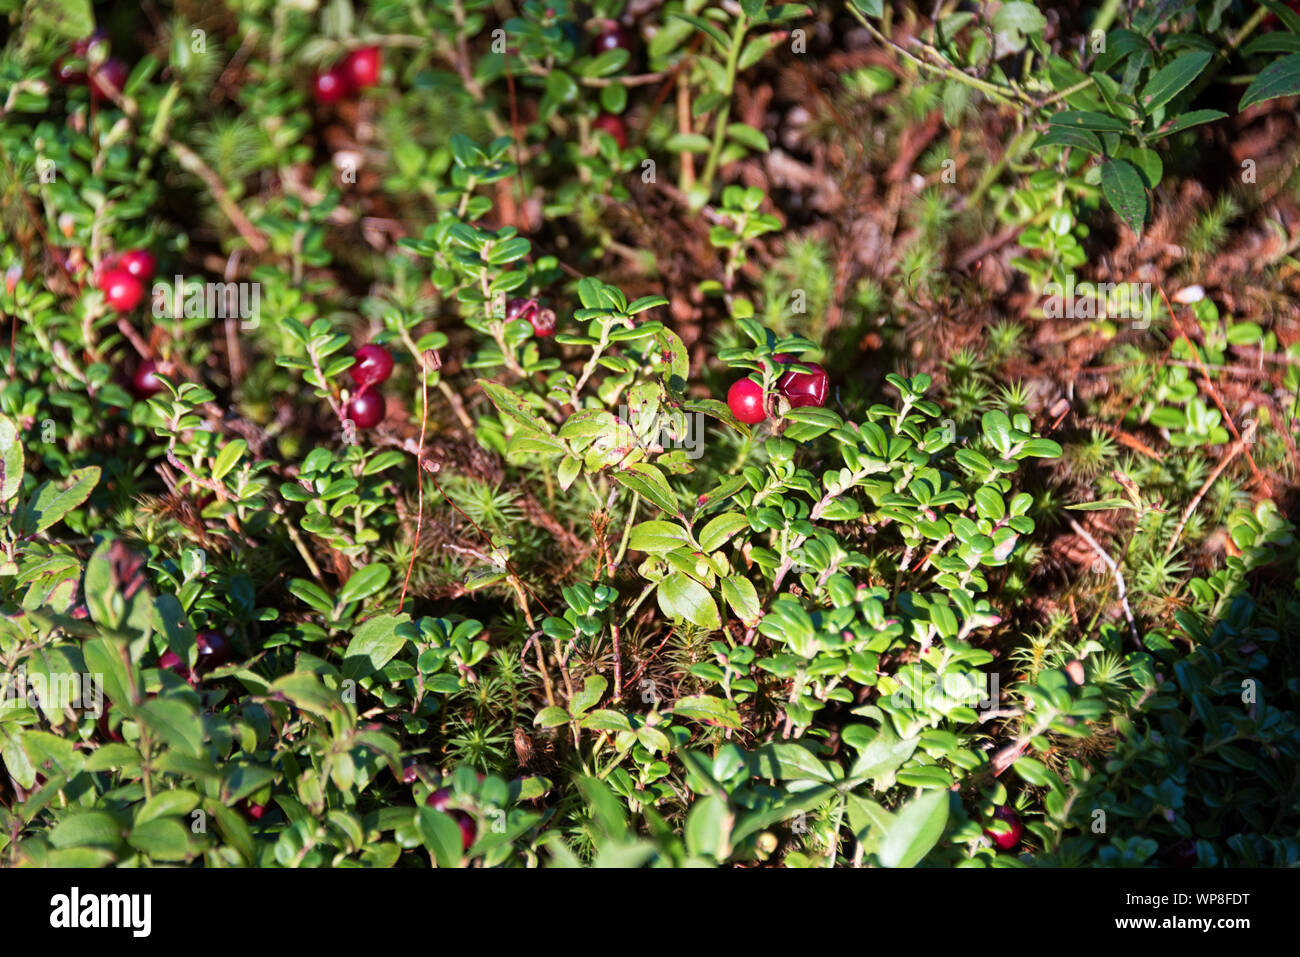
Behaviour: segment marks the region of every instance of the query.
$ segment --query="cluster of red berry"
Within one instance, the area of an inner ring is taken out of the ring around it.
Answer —
[[[105,56],[108,44],[107,36],[101,31],[73,44],[70,57],[61,57],[55,64],[55,75],[59,83],[66,86],[89,84],[92,100],[111,100],[111,92],[123,90],[130,71],[125,63],[116,58]]]
[[[506,320],[526,319],[530,324],[536,336],[545,338],[554,335],[557,327],[557,317],[553,310],[543,307],[536,299],[516,298],[508,302],[506,308]]]
[[[394,358],[384,347],[373,344],[365,344],[354,353],[355,363],[349,370],[349,374],[358,388],[346,406],[346,418],[352,421],[358,428],[372,428],[384,419],[386,412],[386,405],[383,395],[375,387],[389,378],[394,366]]]
[[[378,83],[382,65],[382,52],[379,47],[371,46],[357,49],[349,53],[344,59],[327,70],[316,73],[313,83],[313,93],[318,102],[324,104],[333,103]]]
[[[792,407],[824,406],[828,389],[828,378],[825,368],[817,363],[798,361],[798,364],[808,367],[811,371],[804,373],[793,371],[786,372],[777,380],[777,391],[787,399]],[[747,424],[756,424],[767,418],[767,398],[761,385],[748,377],[735,381],[729,390],[727,400],[730,411],[739,420]],[[779,354],[773,357],[779,363],[786,365],[796,362],[795,357],[787,354]]]

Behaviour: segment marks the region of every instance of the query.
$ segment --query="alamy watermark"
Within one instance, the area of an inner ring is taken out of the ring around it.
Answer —
[[[1043,312],[1045,318],[1100,319],[1131,320],[1137,329],[1149,326],[1152,314],[1153,284],[1136,282],[1106,283],[1077,282],[1071,273],[1064,284],[1049,281],[1043,289]]]
[[[155,282],[152,289],[152,308],[154,318],[179,318],[240,319],[243,330],[255,330],[260,322],[261,284],[256,282],[185,282],[184,276],[176,275],[172,283]]]
[[[103,715],[103,678],[102,674],[56,672],[49,675],[41,673],[28,674],[23,666],[15,672],[9,673],[0,672],[0,708],[43,708],[48,711],[70,708],[97,716]]]

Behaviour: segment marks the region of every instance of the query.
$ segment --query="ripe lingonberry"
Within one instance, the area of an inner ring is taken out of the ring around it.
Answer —
[[[602,114],[593,121],[593,130],[602,131],[613,137],[620,149],[626,149],[628,145],[628,138],[625,125],[620,117],[612,114]]]
[[[158,658],[158,668],[169,670],[183,678],[192,685],[196,684],[197,679],[194,673],[178,655],[168,649]]]
[[[347,75],[336,66],[331,69],[319,72],[315,76],[313,82],[313,93],[318,103],[325,104],[334,103],[341,99],[351,91],[351,84]]]
[[[388,379],[394,366],[394,358],[384,347],[373,344],[367,344],[360,347],[354,355],[356,362],[348,371],[355,384],[361,387],[376,385]]]
[[[110,57],[91,70],[89,78],[91,92],[94,99],[111,100],[113,92],[120,94],[124,87],[129,73],[127,65],[118,59]]]
[[[143,283],[152,277],[156,266],[155,258],[147,251],[138,249],[129,251],[121,255],[117,262],[117,267],[124,270],[139,280]]]
[[[140,280],[121,267],[105,271],[99,278],[98,287],[104,294],[109,306],[119,312],[127,312],[138,306],[144,295],[144,288]]]
[[[229,639],[223,634],[217,631],[199,631],[196,635],[196,642],[198,650],[198,667],[205,668],[212,668],[220,666],[230,660],[233,650]]]
[[[729,389],[727,401],[730,410],[737,419],[746,424],[755,424],[765,420],[766,414],[763,387],[747,377],[736,381]]]
[[[633,38],[631,33],[614,21],[608,21],[606,28],[594,38],[592,45],[593,51],[597,55],[615,49],[631,50],[633,45]]]
[[[147,400],[162,391],[164,387],[157,377],[158,366],[154,360],[144,360],[136,368],[131,380],[130,389],[138,400]]]
[[[372,388],[366,387],[361,389],[353,395],[345,410],[346,418],[352,421],[358,428],[372,428],[384,419],[386,412],[386,405],[383,396]]]
[[[993,817],[1004,822],[1010,829],[1000,834],[986,828],[985,833],[991,838],[998,848],[1005,850],[1011,850],[1018,846],[1023,831],[1023,827],[1018,816],[1009,805],[1001,805],[993,811]]]
[[[826,371],[820,364],[795,359],[787,354],[773,357],[784,363],[797,362],[812,370],[807,373],[791,371],[782,375],[777,384],[778,390],[789,400],[792,407],[824,406],[828,388],[828,379]]]
[[[379,81],[382,64],[382,50],[378,47],[371,46],[357,49],[348,54],[343,63],[343,70],[350,82],[351,87],[358,90],[374,85]]]

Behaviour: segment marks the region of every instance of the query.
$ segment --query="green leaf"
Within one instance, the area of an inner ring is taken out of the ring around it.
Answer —
[[[1209,51],[1195,51],[1180,56],[1155,73],[1143,88],[1139,98],[1141,105],[1149,112],[1153,112],[1170,101],[1198,76],[1214,56]]]
[[[0,414],[0,506],[17,495],[20,489],[24,468],[24,454],[16,427],[9,418]]]
[[[184,860],[190,855],[189,840],[189,830],[180,821],[173,817],[162,817],[139,824],[131,832],[128,838],[130,845],[151,858],[166,861],[177,861]]]
[[[1238,110],[1243,111],[1255,104],[1278,97],[1294,95],[1300,92],[1300,52],[1278,59],[1261,71],[1247,89],[1239,103]]]
[[[219,481],[237,464],[247,447],[245,440],[237,438],[224,446],[214,462],[212,470],[212,478]]]
[[[563,708],[557,706],[545,707],[534,717],[534,727],[550,728],[568,723],[570,719],[568,712]]]
[[[401,651],[407,639],[397,633],[398,626],[410,620],[408,614],[399,615],[385,615],[367,620],[356,629],[353,637],[344,653],[343,668],[344,674],[354,679],[359,679],[380,670]]]
[[[531,406],[525,399],[503,386],[487,380],[479,379],[478,383],[500,414],[520,428],[545,434],[551,434],[552,430],[550,424],[536,415]]]
[[[749,521],[743,513],[736,511],[723,513],[710,520],[702,529],[699,536],[699,543],[702,549],[707,552],[712,552],[724,545],[731,537],[741,530],[749,526]]]
[[[656,592],[658,604],[665,615],[674,620],[684,619],[702,628],[717,629],[721,624],[717,607],[710,593],[703,585],[681,572],[673,572],[661,581]]]
[[[448,814],[428,806],[421,806],[417,812],[416,823],[421,839],[428,850],[432,852],[439,867],[456,867],[461,860],[463,849],[462,835],[458,823]]]
[[[738,122],[733,122],[728,125],[726,130],[728,138],[759,152],[769,152],[770,144],[762,132],[755,128],[746,124]]]
[[[1052,126],[1057,126],[1102,132],[1114,132],[1127,133],[1130,128],[1129,124],[1114,117],[1093,111],[1062,111],[1050,117],[1049,122]]]
[[[687,851],[694,856],[707,857],[719,862],[724,861],[730,852],[730,832],[735,817],[725,800],[711,794],[696,800],[687,818],[684,830]]]
[[[690,543],[690,537],[685,528],[679,524],[660,520],[641,522],[633,528],[629,537],[628,548],[654,554],[668,552]]]
[[[894,814],[888,830],[878,846],[877,855],[883,866],[910,868],[919,863],[939,841],[947,822],[949,810],[949,794],[944,789],[926,792],[909,802],[898,812]]]
[[[1147,201],[1145,188],[1141,176],[1135,167],[1123,160],[1112,159],[1105,162],[1101,168],[1101,182],[1104,195],[1107,201],[1125,223],[1139,236],[1147,213]]]
[[[677,699],[672,706],[674,716],[683,717],[716,726],[737,730],[741,728],[740,716],[734,703],[710,695],[697,695]]]
[[[101,472],[99,466],[90,466],[73,471],[69,477],[71,481],[65,489],[54,482],[47,482],[40,487],[26,506],[26,526],[38,533],[47,529],[83,503],[90,495],[99,480]]]
[[[672,515],[679,515],[680,511],[673,491],[662,472],[656,466],[645,463],[637,463],[613,473],[615,481]]]
[[[826,783],[834,781],[835,776],[821,759],[808,748],[800,744],[779,742],[762,745],[754,751],[755,772],[758,776],[780,780],[810,780]]]
[[[761,604],[754,586],[744,575],[736,574],[722,578],[721,587],[723,597],[734,614],[750,627],[757,623],[761,616]]]
[[[82,847],[92,847],[115,848],[121,844],[123,828],[121,822],[106,811],[91,810],[72,813],[59,822],[49,834],[50,844],[57,848]]]
[[[708,35],[717,46],[719,53],[725,55],[730,47],[730,40],[722,30],[707,20],[701,17],[680,13],[670,13],[669,17],[686,21]]]
[[[391,570],[386,564],[374,563],[355,570],[340,590],[338,596],[339,603],[349,603],[362,600],[380,591],[387,583],[391,576]]]
[[[583,714],[598,703],[608,687],[608,682],[604,677],[590,675],[585,679],[583,690],[573,695],[570,705],[570,711],[575,718]]]

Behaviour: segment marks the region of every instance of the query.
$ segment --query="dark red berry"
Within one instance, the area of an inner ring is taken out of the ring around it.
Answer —
[[[431,807],[439,811],[447,811],[452,794],[451,789],[445,788],[441,788],[431,793],[426,800],[426,805]]]
[[[354,355],[355,363],[348,372],[355,383],[361,387],[376,385],[388,379],[394,366],[394,358],[384,347],[373,344],[367,344],[360,347]]]
[[[379,81],[382,65],[382,52],[380,48],[372,46],[354,50],[344,59],[342,67],[353,89],[362,89],[374,85]]]
[[[820,364],[794,359],[788,356],[776,356],[777,361],[790,362],[796,361],[812,370],[807,373],[791,371],[782,375],[777,384],[778,390],[789,400],[792,407],[824,406],[828,389],[828,379],[826,371]]]
[[[404,784],[414,784],[419,778],[417,763],[414,758],[408,758],[403,760],[401,772],[397,779]]]
[[[158,658],[158,668],[169,670],[181,677],[191,684],[196,684],[196,678],[194,674],[181,658],[169,649]]]
[[[553,310],[539,307],[531,311],[527,316],[535,335],[539,337],[550,337],[556,332],[557,324],[557,317]]]
[[[349,79],[345,73],[337,67],[316,74],[313,83],[313,91],[316,101],[322,104],[330,104],[338,101],[351,92],[351,85]]]
[[[219,631],[199,631],[196,636],[196,641],[198,652],[198,666],[204,668],[215,668],[229,661],[232,656],[233,650],[231,643],[227,637]]]
[[[352,421],[359,428],[372,428],[384,419],[386,412],[386,405],[383,396],[378,392],[369,387],[364,387],[354,394],[346,408],[346,418]]]
[[[612,114],[600,114],[593,123],[593,130],[602,131],[613,137],[620,149],[626,149],[629,141],[627,135],[626,128],[621,118]]]
[[[145,360],[138,365],[131,379],[131,391],[138,400],[146,400],[161,392],[164,388],[157,376],[158,367],[156,362],[152,360]]]
[[[477,831],[475,822],[471,816],[463,811],[456,811],[453,815],[461,831],[463,850],[468,851],[475,841]]]
[[[144,288],[140,280],[122,268],[115,268],[103,272],[98,281],[98,288],[104,292],[108,306],[120,312],[127,312],[139,305],[144,295]]]
[[[729,389],[727,400],[730,411],[740,421],[747,424],[755,424],[763,421],[766,417],[763,387],[747,377],[736,381]]]
[[[55,62],[54,68],[56,80],[63,86],[82,85],[87,82],[87,75],[84,66],[76,59],[61,58]]]
[[[103,737],[110,741],[117,742],[123,741],[123,736],[116,730],[112,729],[109,719],[109,714],[106,709],[100,716],[97,723],[98,728]]]
[[[251,803],[246,799],[242,799],[236,806],[239,811],[246,817],[254,821],[259,821],[264,815],[267,809],[265,805],[260,805]]]
[[[631,50],[633,45],[633,37],[630,32],[613,21],[609,21],[606,29],[595,37],[592,44],[593,52],[598,55],[611,50],[618,49]]]
[[[153,276],[156,265],[155,258],[146,250],[131,250],[121,255],[117,262],[117,267],[124,270],[142,282],[146,282]]]
[[[509,320],[513,320],[521,318],[528,318],[530,314],[538,309],[538,303],[536,299],[522,298],[513,298],[507,303],[505,316]]]
[[[985,828],[985,834],[991,838],[998,848],[1005,850],[1011,850],[1018,846],[1023,831],[1023,827],[1018,816],[1009,805],[1001,805],[994,810],[993,817],[1007,824],[1008,830],[1001,834]]]
[[[129,70],[126,64],[115,58],[109,58],[91,70],[89,80],[92,98],[106,100],[111,100],[114,92],[119,94],[124,87],[129,74]]]

